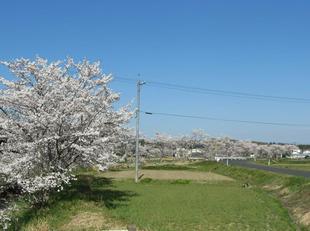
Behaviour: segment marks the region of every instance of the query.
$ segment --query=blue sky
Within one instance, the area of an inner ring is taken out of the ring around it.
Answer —
[[[206,1],[190,0],[186,1],[174,0],[138,1],[100,0],[37,1],[33,0],[23,1],[6,0],[1,2],[0,15],[1,26],[0,31],[0,59],[5,60],[20,57],[34,58],[37,54],[51,60],[62,59],[69,55],[77,60],[84,58],[101,61],[105,72],[112,73],[116,76],[128,78],[137,78],[139,72],[142,79],[215,89],[238,91],[260,94],[310,98],[310,2],[305,0],[293,1],[277,0],[245,1]],[[179,92],[145,85],[142,91],[142,110],[217,117],[231,119],[310,124],[310,104],[279,102],[273,102]],[[229,135],[234,138],[303,143],[310,143],[310,128],[281,127],[262,125],[239,124],[224,122],[151,116],[142,115],[141,126],[142,132],[149,135],[159,132],[178,134],[188,133],[195,128],[205,129],[210,135],[217,136]],[[135,85],[116,81],[110,87],[122,93],[122,104],[135,98]]]

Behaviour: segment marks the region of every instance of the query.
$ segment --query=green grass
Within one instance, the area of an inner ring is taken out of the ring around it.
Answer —
[[[51,230],[69,230],[73,218],[86,213],[92,215],[94,224],[103,228],[124,228],[124,224],[135,224],[144,230],[246,230],[297,230],[291,221],[287,212],[274,197],[257,188],[243,188],[240,182],[208,183],[204,184],[181,180],[171,181],[147,180],[140,184],[136,184],[132,181],[114,181],[101,177],[99,173],[84,172],[74,184],[61,193],[53,195],[47,207],[39,210],[25,210],[20,216],[19,221],[13,228],[20,230],[39,230],[38,227],[47,227]],[[85,228],[83,222],[72,230],[100,230],[93,227]]]
[[[143,169],[152,170],[188,170],[192,169],[192,168],[186,165],[180,165],[168,164],[165,164],[161,165],[155,165],[147,166],[143,166]]]
[[[310,164],[274,164],[273,166],[285,168],[295,169],[299,170],[303,170],[310,171]]]
[[[248,184],[256,188],[266,191],[271,195],[277,198],[285,207],[289,211],[290,215],[299,225],[301,230],[310,230],[310,222],[309,217],[310,209],[310,180],[306,178],[288,176],[260,170],[251,169],[234,166],[226,166],[223,164],[219,164],[215,162],[207,161],[203,162],[199,162],[187,165],[189,171],[209,171],[231,177],[235,179],[242,184]],[[169,165],[165,166],[158,166],[157,169],[169,169]]]
[[[138,194],[122,206],[117,207],[110,212],[116,218],[120,218],[129,223],[133,223],[146,230],[295,230],[287,213],[276,200],[262,192],[243,188],[235,184],[198,184],[196,183],[178,184],[160,181],[136,185],[128,181],[122,181],[115,184],[118,189],[132,191]]]
[[[278,167],[293,169],[310,171],[310,160],[294,160],[286,159],[283,159],[279,160],[274,160],[271,162],[271,166]],[[268,160],[259,160],[255,163],[266,165],[268,165]]]

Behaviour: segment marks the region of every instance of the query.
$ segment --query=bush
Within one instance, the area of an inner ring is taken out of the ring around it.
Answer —
[[[179,179],[178,179],[173,181],[172,180],[171,184],[188,184],[192,181],[191,180]]]
[[[153,179],[149,178],[144,178],[139,182],[142,183],[149,183],[153,181]]]

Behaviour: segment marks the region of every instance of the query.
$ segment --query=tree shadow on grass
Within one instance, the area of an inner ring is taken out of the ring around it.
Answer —
[[[51,193],[50,198],[48,202],[45,207],[39,208],[35,208],[27,209],[21,213],[18,217],[17,221],[13,223],[10,230],[19,230],[28,223],[32,220],[40,217],[52,208],[56,208],[58,204],[83,201],[86,202],[94,202],[100,206],[103,206],[109,209],[113,209],[122,206],[127,206],[126,202],[130,200],[130,198],[138,195],[134,192],[130,191],[125,191],[116,189],[111,178],[107,178],[98,176],[84,174],[78,176],[76,181],[74,181],[69,185],[65,187],[63,191],[59,192],[55,192]]]
[[[72,182],[71,186],[66,187],[66,189],[61,192],[54,195],[52,203],[57,203],[57,201],[65,201],[80,200],[91,201],[101,203],[108,208],[115,208],[118,206],[124,205],[124,202],[128,201],[130,197],[136,196],[137,194],[133,192],[129,191],[123,191],[116,189],[111,178],[100,177],[91,175],[84,175],[79,175],[77,181]]]

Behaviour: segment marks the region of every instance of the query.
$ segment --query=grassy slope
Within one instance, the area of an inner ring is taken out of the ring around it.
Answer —
[[[277,200],[258,188],[241,188],[242,182],[265,185],[267,178],[269,183],[270,177],[254,171],[248,173],[236,168],[228,168],[224,166],[212,163],[199,163],[188,167],[169,165],[155,168],[174,169],[179,168],[198,171],[213,171],[237,178],[240,181],[234,182],[200,184],[187,181],[146,181],[137,185],[128,180],[114,182],[94,172],[87,172],[82,174],[78,181],[61,193],[54,195],[46,208],[35,212],[25,210],[15,229],[34,230],[99,230],[103,228],[125,228],[127,224],[133,223],[147,230],[282,230],[296,230],[291,222],[286,211],[282,207]],[[276,174],[272,182],[279,178]]]
[[[191,167],[195,167],[195,170],[204,171],[210,171],[214,172],[235,178],[241,182],[248,183],[251,185],[269,192],[281,201],[281,202],[288,210],[295,221],[302,226],[302,229],[306,230],[310,230],[310,180],[302,177],[290,177],[264,171],[249,169],[238,167],[227,166],[219,164],[212,162],[201,162],[192,165]]]

